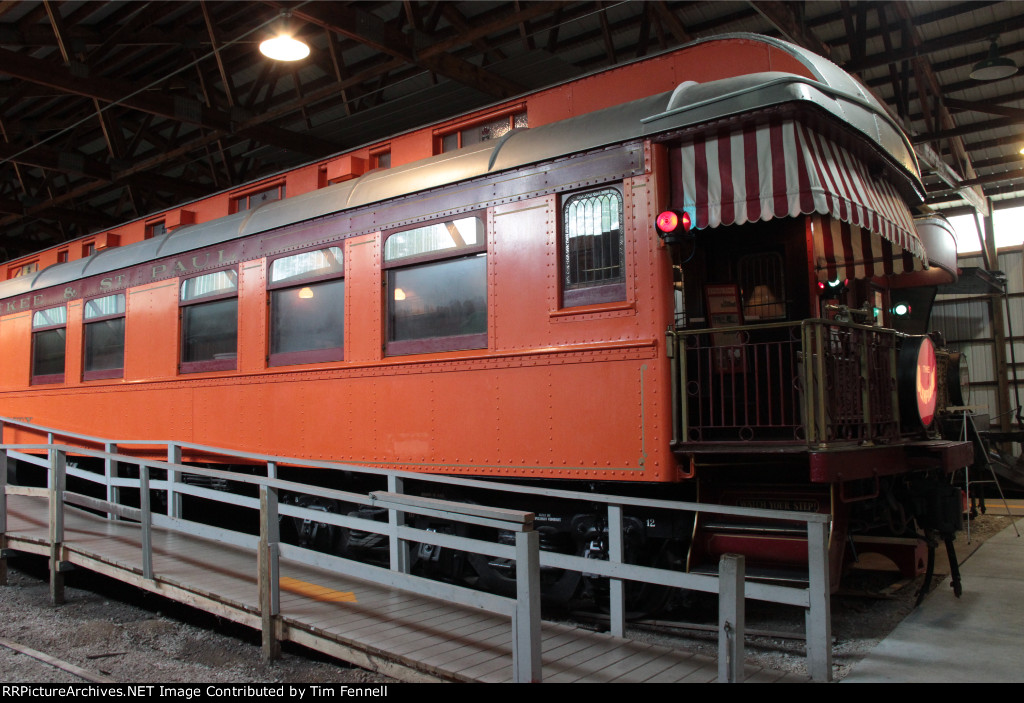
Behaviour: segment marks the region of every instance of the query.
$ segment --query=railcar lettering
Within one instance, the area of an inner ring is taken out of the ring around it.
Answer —
[[[744,499],[737,501],[737,505],[741,507],[775,510],[802,512],[814,512],[818,511],[820,506],[816,501],[786,500]]]
[[[124,274],[119,274],[115,276],[102,278],[99,283],[100,291],[104,292],[121,289],[127,285],[128,276]]]

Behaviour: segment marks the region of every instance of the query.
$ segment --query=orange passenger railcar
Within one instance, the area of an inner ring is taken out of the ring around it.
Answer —
[[[593,75],[185,206],[90,238],[105,246],[57,265],[55,249],[8,264],[11,273],[33,258],[41,270],[0,283],[0,414],[67,431],[112,437],[157,438],[386,468],[531,480],[583,481],[642,493],[651,484],[671,484],[668,495],[831,512],[835,568],[852,521],[872,529],[885,520],[885,504],[911,474],[934,482],[970,461],[969,446],[939,441],[931,418],[902,416],[895,360],[910,343],[888,311],[895,291],[952,280],[948,234],[919,234],[906,204],[920,195],[920,176],[908,140],[874,100],[838,67],[785,43],[751,35],[704,40],[678,51]],[[670,535],[691,548],[690,568],[721,550],[744,551],[767,566],[789,563],[787,538],[697,522]],[[690,232],[654,224],[665,210],[692,224]],[[386,146],[391,168],[373,167]],[[30,439],[7,429],[6,441]]]

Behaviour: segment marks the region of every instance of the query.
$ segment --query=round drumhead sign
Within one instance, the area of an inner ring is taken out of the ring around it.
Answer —
[[[934,417],[937,403],[937,364],[934,346],[930,339],[926,337],[921,340],[918,352],[916,376],[916,393],[918,413],[922,423],[926,428],[930,425]]]

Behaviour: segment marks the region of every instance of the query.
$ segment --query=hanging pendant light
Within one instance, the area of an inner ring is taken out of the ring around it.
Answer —
[[[1015,74],[1018,68],[1012,59],[1005,57],[1000,57],[996,39],[992,38],[988,56],[974,66],[970,74],[971,79],[987,81],[1006,78]]]
[[[274,60],[290,62],[300,60],[307,57],[310,53],[310,47],[302,41],[296,38],[295,33],[292,28],[291,13],[287,11],[282,11],[278,19],[272,23],[276,32],[275,36],[262,42],[259,48],[263,55]]]
[[[264,41],[260,45],[260,52],[269,58],[280,61],[296,61],[307,57],[310,52],[310,46],[290,35],[283,34]]]

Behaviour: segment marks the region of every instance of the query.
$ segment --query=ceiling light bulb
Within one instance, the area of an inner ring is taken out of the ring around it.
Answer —
[[[269,58],[281,61],[295,61],[300,60],[308,56],[310,52],[309,46],[303,42],[289,35],[280,35],[260,43],[260,52]]]

